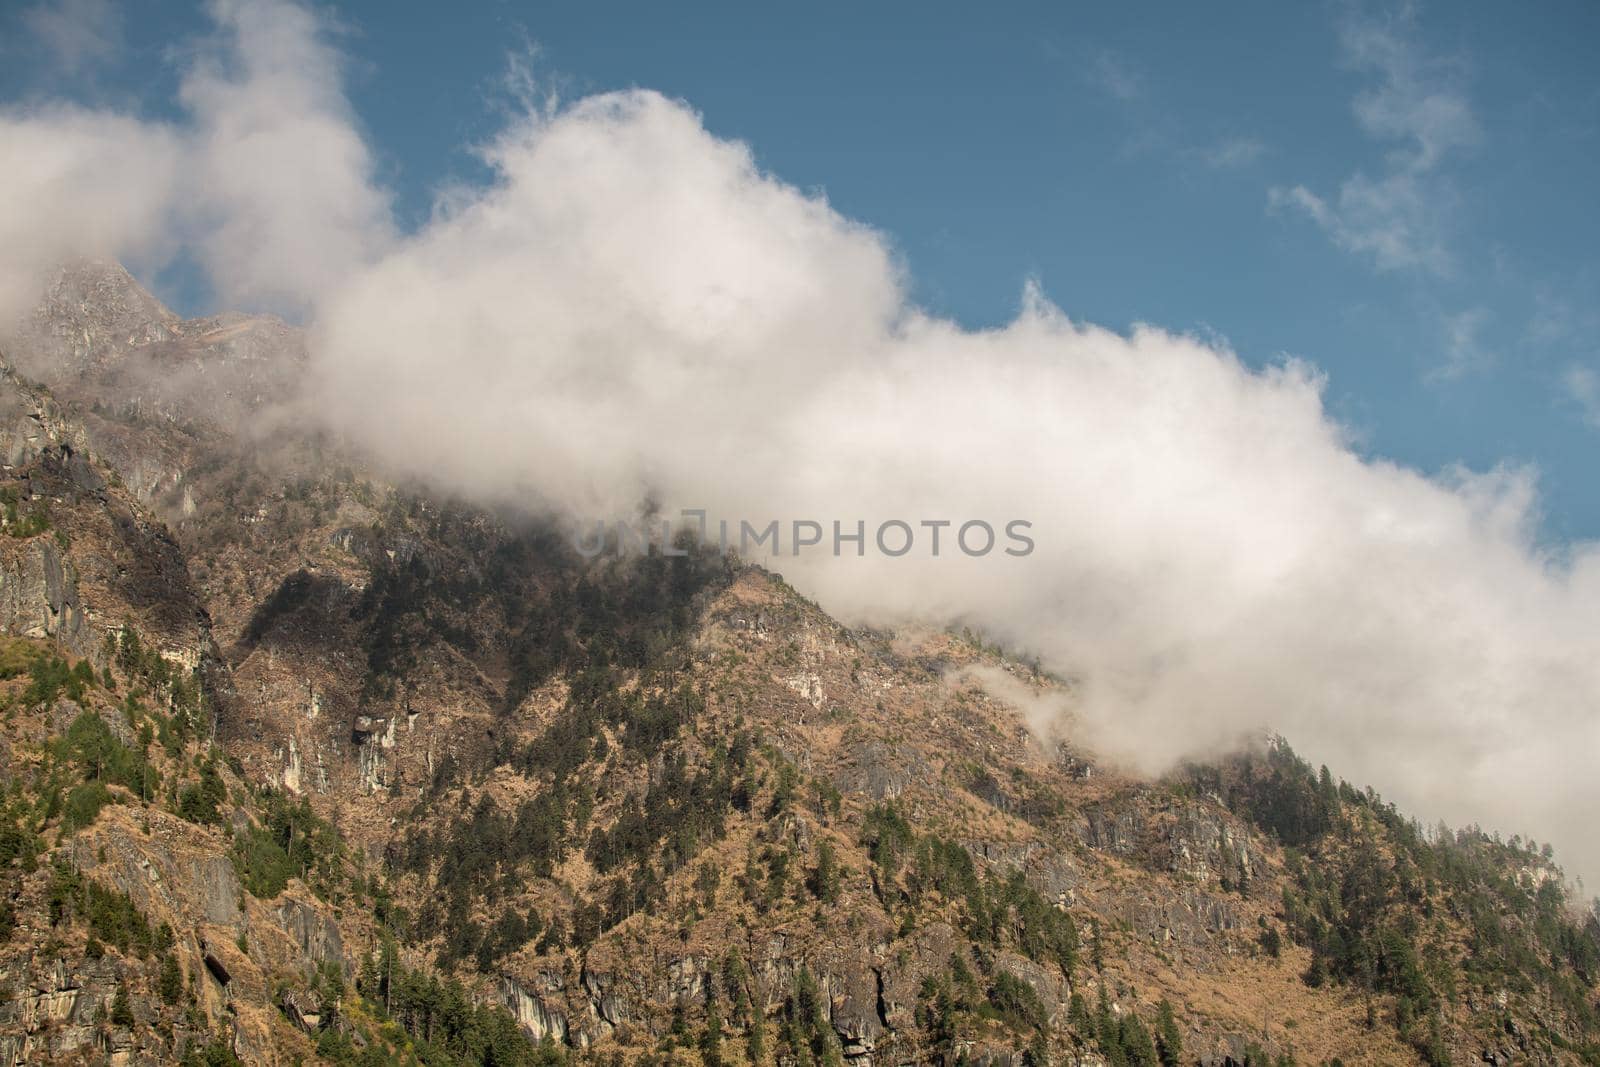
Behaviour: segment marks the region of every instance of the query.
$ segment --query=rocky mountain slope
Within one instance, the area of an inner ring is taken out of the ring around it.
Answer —
[[[292,328],[256,317],[179,320],[114,265],[64,269],[35,317],[6,338],[0,421],[0,1062],[205,1062],[1074,1064],[1600,1063],[1600,919],[1566,890],[1549,852],[1519,838],[1417,827],[1375,796],[1308,767],[1281,740],[1153,782],[1124,776],[1075,744],[1071,718],[1037,733],[1021,706],[1062,686],[969,634],[849,630],[759,567],[705,554],[586,562],[539,516],[488,513],[427,487],[387,484],[373,465],[295,415],[304,354]]]

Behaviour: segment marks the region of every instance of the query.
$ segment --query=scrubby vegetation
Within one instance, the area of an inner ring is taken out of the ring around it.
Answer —
[[[46,816],[53,817],[59,807],[65,828],[70,832],[92,823],[102,807],[113,799],[106,786],[110,784],[124,787],[138,800],[148,802],[156,797],[161,777],[141,751],[130,747],[117,738],[97,712],[82,711],[55,743],[56,764],[47,793]],[[72,777],[80,779],[68,787],[63,784]],[[63,788],[68,788],[64,801],[59,799]]]
[[[960,1062],[1009,1048],[1031,1065],[1089,1059],[1120,1067],[1195,1063],[1222,1028],[1173,978],[1195,953],[1251,969],[1305,997],[1369,1003],[1373,1038],[1439,1064],[1463,1019],[1490,1032],[1526,1025],[1529,1055],[1595,1056],[1598,924],[1577,914],[1544,848],[1468,832],[1422,831],[1377,798],[1312,769],[1282,745],[1161,783],[1071,784],[1089,769],[1025,757],[971,692],[929,711],[906,694],[949,671],[949,648],[903,663],[889,641],[833,627],[779,581],[734,591],[700,631],[698,611],[732,574],[729,561],[698,555],[581,562],[550,528],[505,529],[511,520],[353,482],[283,485],[254,472],[230,496],[253,517],[231,548],[265,548],[274,566],[251,572],[218,552],[203,562],[236,599],[205,605],[236,643],[201,668],[130,626],[114,628],[91,661],[40,641],[0,639],[0,687],[17,736],[0,799],[0,939],[24,923],[48,958],[102,960],[94,972],[127,979],[95,1024],[161,1034],[171,1058],[229,1064],[234,1037],[205,1014],[217,968],[260,969],[294,1054],[338,1064],[542,1064],[613,1055],[608,1033],[636,1064],[838,1064],[859,1052],[843,1018],[874,1028],[883,1062]],[[116,872],[168,848],[181,865],[209,847],[231,858],[247,923],[200,953],[107,886]],[[261,758],[284,734],[267,695],[258,728],[232,684],[281,686],[272,658],[316,688],[330,792],[306,799],[260,783],[281,779]],[[262,917],[303,912],[283,894],[298,878],[338,924],[351,974],[322,945],[299,956]],[[428,749],[399,734],[381,792],[356,794],[339,756],[374,736],[358,716],[404,723],[407,712]],[[1251,840],[1248,863],[1227,850],[1179,869],[1157,852],[1177,808]],[[511,977],[604,1052],[534,1043],[499,1002]],[[1174,912],[1218,907],[1217,929],[1165,942],[1123,911],[1146,901]],[[1090,804],[1129,812],[1128,848],[1074,835]],[[583,1012],[591,974],[627,1003],[613,1031]],[[1241,1035],[1250,1067],[1292,1062],[1276,1029]],[[670,966],[674,992],[640,996],[615,969],[617,952],[635,952],[655,989]],[[344,510],[349,527],[318,533],[309,552],[271,541],[304,533]],[[31,537],[32,514],[4,515],[10,534]],[[1036,846],[1086,877],[1032,863]],[[331,818],[373,835],[345,844]],[[153,635],[180,632],[140,605]],[[952,655],[996,655],[974,640]],[[83,522],[57,508],[80,545]],[[260,676],[229,671],[252,656]],[[841,648],[854,667],[828,673]],[[1206,1037],[1183,1046],[1191,1022]]]
[[[542,948],[589,945],[601,933],[663,898],[666,879],[724,833],[727,815],[749,804],[756,774],[750,737],[742,732],[706,747],[692,764],[682,736],[705,713],[704,697],[683,680],[679,638],[687,630],[692,600],[726,565],[692,555],[668,560],[655,556],[615,563],[616,571],[557,570],[557,589],[527,604],[515,643],[507,704],[514,704],[557,669],[571,668],[566,706],[544,731],[525,743],[509,743],[497,756],[523,776],[544,783],[537,796],[506,812],[485,792],[439,833],[420,832],[391,860],[395,871],[431,876],[440,895],[416,915],[409,931],[420,938],[446,934],[441,964],[472,960],[482,969],[537,937]],[[508,908],[487,925],[470,917],[475,900],[492,905],[521,872],[545,879],[572,849],[581,849],[607,883],[571,915],[543,917]],[[413,579],[396,573],[382,591],[366,598],[380,635],[369,663],[375,676],[382,676],[398,653],[395,637],[424,606],[400,595]],[[637,765],[654,757],[662,769],[640,798],[628,797],[606,828],[591,828],[596,767]],[[428,803],[464,771],[448,760],[439,767]]]
[[[1069,978],[1077,962],[1078,936],[1072,916],[1044,899],[1018,871],[1005,879],[990,873],[980,876],[967,849],[932,834],[918,835],[892,802],[869,809],[863,823],[863,839],[877,868],[880,897],[892,911],[898,905],[914,913],[918,908],[944,900],[962,904],[963,929],[975,943],[991,948],[1010,947],[1037,962],[1052,964]]]
[[[41,500],[25,505],[17,487],[13,486],[0,487],[0,528],[14,538],[23,539],[37,536],[48,531],[51,526],[48,507]]]
[[[406,968],[401,962],[393,940],[386,938],[377,953],[367,957],[356,987],[379,1021],[393,1020],[403,1028],[416,1061],[429,1067],[531,1067],[566,1063],[567,1057],[550,1043],[535,1044],[523,1032],[513,1017],[502,1008],[477,1002],[458,981]],[[357,1062],[328,1054],[332,1051],[319,1045],[319,1052],[336,1062]]]
[[[1568,1049],[1600,1064],[1600,1007],[1590,997],[1600,974],[1600,903],[1585,908],[1570,898],[1549,850],[1514,837],[1509,843],[1474,828],[1456,831],[1441,826],[1429,834],[1371,791],[1335,783],[1326,767],[1316,772],[1284,743],[1276,741],[1263,756],[1191,771],[1197,783],[1291,847],[1287,855],[1293,884],[1283,893],[1283,912],[1291,937],[1313,951],[1306,984],[1348,984],[1368,997],[1375,1024],[1380,1000],[1392,1006],[1385,1013],[1396,1031],[1430,1064],[1447,1063],[1439,1009],[1473,992],[1491,1002],[1501,992],[1552,1001],[1580,1036],[1576,1042],[1553,1026],[1537,1036],[1545,1050]],[[1496,1028],[1506,1021],[1491,1014],[1481,1021]]]
[[[86,923],[93,939],[142,959],[153,953],[165,952],[173,944],[173,931],[165,925],[153,929],[145,917],[125,894],[107,889],[63,862],[59,862],[54,866],[49,898],[49,915],[53,926],[78,919]]]
[[[637,690],[624,696],[611,677],[606,685],[591,677],[574,685],[568,712],[514,759],[525,774],[548,776],[550,787],[509,814],[481,793],[470,814],[456,819],[440,836],[418,833],[398,861],[398,870],[432,874],[445,899],[442,908],[425,908],[417,917],[415,932],[424,938],[442,929],[448,932],[443,962],[474,958],[482,969],[543,932],[546,945],[584,945],[633,913],[650,908],[665,893],[665,880],[725,832],[725,818],[751,790],[752,761],[750,741],[743,733],[712,749],[698,768],[691,769],[684,749],[673,740],[703,705],[692,691],[679,686],[642,697]],[[522,871],[545,878],[578,843],[601,876],[610,876],[607,888],[566,920],[549,923],[509,913],[485,930],[469,917],[471,900],[495,901],[500,888]],[[662,770],[640,799],[628,798],[605,829],[587,830],[596,799],[582,767],[609,754],[610,735],[620,735],[619,759],[636,761],[657,752]]]
[[[256,794],[259,816],[235,831],[232,854],[236,869],[250,894],[269,900],[282,892],[291,877],[298,877],[326,899],[343,874],[344,846],[333,826],[314,812],[307,798],[301,797],[298,802],[269,787]]]
[[[456,506],[430,507],[419,497],[397,493],[387,504],[384,517],[363,533],[366,544],[390,546],[368,556],[372,577],[351,613],[364,631],[367,668],[363,692],[367,700],[391,699],[396,686],[428,648],[445,644],[468,656],[480,650],[473,618],[494,620],[509,639],[510,677],[503,700],[513,709],[534,689],[558,673],[575,674],[598,662],[624,670],[642,670],[660,662],[688,630],[697,596],[729,578],[728,563],[720,556],[696,549],[683,556],[646,555],[587,565],[553,526],[532,523],[515,536],[494,536],[474,514]],[[279,590],[268,613],[273,617],[295,610],[310,586],[307,581],[294,577]],[[435,558],[428,546],[443,543],[473,562]]]

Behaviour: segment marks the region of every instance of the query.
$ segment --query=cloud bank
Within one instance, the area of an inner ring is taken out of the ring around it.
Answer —
[[[0,321],[12,322],[32,303],[41,273],[73,256],[96,256],[154,268],[181,251],[203,265],[222,304],[270,310],[301,317],[312,313],[314,299],[366,265],[393,239],[388,193],[375,182],[373,160],[341,87],[342,56],[329,44],[329,27],[316,13],[295,3],[213,0],[207,7],[216,32],[193,51],[178,97],[186,119],[176,124],[144,120],[136,115],[57,104],[0,108],[0,156],[7,164],[8,194],[0,206]],[[44,42],[53,44],[57,23],[77,16],[73,7],[41,13],[34,20]]]
[[[173,130],[125,116],[60,105],[0,111],[0,160],[5,160],[7,191],[0,204],[0,322],[13,323],[36,299],[41,272],[64,259],[83,254],[102,254],[127,261],[135,267],[163,258],[171,250],[174,195],[178,180],[178,138]]]
[[[1253,370],[1219,342],[1142,327],[1125,336],[1072,320],[1033,288],[1009,326],[973,332],[917,309],[887,238],[758,168],[746,146],[712,137],[689,106],[643,90],[592,97],[513,120],[483,151],[494,177],[483,186],[451,189],[422,229],[397,235],[338,83],[338,61],[314,15],[283,4],[214,7],[219,30],[184,85],[189,121],[174,129],[72,110],[0,116],[0,138],[70,134],[43,162],[16,153],[28,188],[71,187],[31,216],[0,217],[0,234],[40,263],[66,253],[128,254],[180,233],[229,295],[305,307],[319,415],[401,471],[492,503],[538,504],[575,517],[624,517],[645,497],[734,519],[865,520],[1030,519],[1038,549],[1028,557],[911,554],[763,559],[845,619],[891,623],[904,618],[978,626],[1075,681],[1073,709],[1093,747],[1149,772],[1269,727],[1350,779],[1371,783],[1420,817],[1480,822],[1553,840],[1576,871],[1600,877],[1600,853],[1587,823],[1600,800],[1593,762],[1600,743],[1600,548],[1539,549],[1534,475],[1516,469],[1435,477],[1360,455],[1323,406],[1320,374],[1301,362]],[[148,172],[139,187],[97,182],[94,161],[134,145]],[[189,187],[160,165],[163,147],[200,177]],[[1372,103],[1375,130],[1406,109]]]

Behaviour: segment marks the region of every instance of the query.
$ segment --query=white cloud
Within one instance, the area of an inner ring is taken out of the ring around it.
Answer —
[[[44,269],[82,254],[108,256],[137,264],[159,258],[172,239],[173,216],[169,212],[179,173],[179,136],[167,127],[111,113],[88,111],[64,105],[34,109],[0,111],[0,159],[6,160],[6,194],[0,204],[0,322],[12,323],[34,301]]]
[[[116,52],[122,41],[122,13],[111,0],[53,0],[26,9],[21,16],[23,24],[53,56],[63,73],[72,74],[93,62],[104,60]]]
[[[373,162],[341,88],[341,56],[326,40],[326,25],[311,11],[287,0],[212,0],[210,10],[219,33],[184,79],[180,96],[191,117],[187,191],[200,232],[197,243],[224,302],[302,314],[318,294],[376,256],[392,238],[388,195],[375,184]]]
[[[1124,102],[1136,100],[1144,94],[1145,84],[1143,75],[1118,53],[1108,50],[1102,50],[1092,55],[1082,71],[1090,85],[1117,100]]]
[[[973,334],[910,307],[886,241],[755,168],[745,148],[714,139],[687,108],[647,92],[593,98],[512,128],[489,153],[498,178],[323,303],[312,342],[328,418],[409,472],[489,500],[541,500],[568,514],[625,515],[643,495],[737,519],[1029,518],[1040,546],[1027,560],[791,558],[773,564],[832,610],[854,620],[929,619],[975,623],[1077,680],[1080,725],[1103,751],[1150,770],[1269,725],[1352,778],[1373,782],[1412,811],[1551,836],[1586,873],[1600,873],[1586,814],[1600,802],[1588,755],[1599,741],[1600,644],[1590,618],[1600,587],[1600,551],[1579,545],[1565,562],[1542,555],[1529,540],[1538,496],[1526,470],[1436,479],[1357,455],[1322,407],[1320,376],[1298,362],[1255,373],[1222,346],[1145,327],[1126,337],[1069,320],[1034,290],[1010,326]]]
[[[1354,107],[1360,124],[1375,138],[1400,142],[1393,160],[1400,169],[1415,171],[1432,170],[1450,151],[1475,146],[1481,140],[1481,129],[1458,82],[1461,74],[1456,63],[1427,56],[1414,41],[1414,11],[1408,7],[1389,21],[1350,17],[1341,26],[1341,44],[1351,66],[1376,74],[1380,81],[1357,97]]]
[[[217,32],[196,51],[179,93],[187,120],[176,126],[103,111],[60,106],[0,112],[0,139],[11,194],[0,207],[0,236],[7,250],[0,276],[0,310],[9,314],[33,301],[43,270],[67,258],[85,256],[139,261],[182,239],[205,266],[224,304],[303,315],[319,294],[377,256],[393,238],[388,197],[375,183],[373,162],[341,88],[341,55],[326,40],[326,25],[314,12],[289,0],[213,0],[209,8]]]
[[[1337,200],[1331,204],[1302,185],[1269,189],[1268,206],[1275,210],[1287,208],[1299,210],[1317,223],[1337,246],[1349,252],[1370,257],[1379,269],[1422,268],[1445,274],[1452,264],[1444,239],[1444,218],[1447,214],[1441,191],[1404,172],[1376,181],[1358,173],[1341,185]]]
[[[1162,107],[1147,83],[1147,78],[1133,63],[1117,52],[1103,49],[1088,55],[1081,68],[1081,73],[1089,85],[1119,104],[1133,125],[1122,150],[1126,156],[1167,155],[1181,162],[1214,170],[1233,170],[1249,166],[1266,153],[1266,145],[1255,137],[1240,135],[1215,136],[1195,130],[1187,119],[1180,119]]]
[[[1340,38],[1345,60],[1354,68],[1374,75],[1375,83],[1356,97],[1353,106],[1358,123],[1372,138],[1393,144],[1377,177],[1360,170],[1342,182],[1332,201],[1300,185],[1269,190],[1270,206],[1298,208],[1325,230],[1336,245],[1351,253],[1371,257],[1378,269],[1418,268],[1441,275],[1453,268],[1448,239],[1457,196],[1440,167],[1450,153],[1474,147],[1481,139],[1481,129],[1461,88],[1457,65],[1428,56],[1415,42],[1414,12],[1409,6],[1389,20],[1349,15],[1341,26]]]
[[[1247,166],[1257,161],[1265,154],[1266,146],[1260,141],[1251,137],[1229,137],[1199,151],[1199,156],[1206,165],[1215,169],[1233,169]]]
[[[1491,318],[1486,308],[1471,308],[1460,312],[1444,315],[1442,322],[1445,338],[1446,360],[1432,369],[1428,377],[1437,381],[1455,381],[1469,374],[1483,371],[1495,362],[1494,354],[1485,346],[1482,335]]]
[[[1575,401],[1583,418],[1590,426],[1600,429],[1600,374],[1593,368],[1581,365],[1570,366],[1564,376],[1564,383],[1571,399]]]

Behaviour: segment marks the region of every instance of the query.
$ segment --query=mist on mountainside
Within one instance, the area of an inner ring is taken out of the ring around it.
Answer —
[[[891,239],[762,170],[747,146],[712,136],[689,104],[643,90],[541,105],[513,117],[479,150],[492,180],[441,190],[429,221],[403,233],[342,85],[342,59],[317,15],[293,3],[214,4],[215,34],[189,60],[172,121],[42,102],[0,111],[0,147],[14,192],[0,208],[0,313],[19,319],[38,299],[37,278],[70,256],[112,256],[146,268],[183,256],[201,266],[227,308],[278,311],[305,325],[306,363],[295,421],[341,434],[402,475],[496,506],[550,510],[576,521],[628,518],[649,498],[668,516],[690,507],[732,521],[865,525],[868,551],[756,557],[846,620],[972,626],[1072,682],[1072,708],[1092,748],[1149,773],[1268,728],[1423,817],[1482,823],[1554,840],[1571,869],[1600,881],[1600,853],[1587,823],[1600,802],[1592,755],[1600,749],[1600,548],[1541,542],[1536,471],[1513,467],[1430,475],[1369,456],[1324,407],[1321,372],[1290,357],[1258,368],[1220,342],[1142,326],[1125,335],[1076,321],[1031,284],[1008,326],[974,332],[916,307]],[[1028,520],[1037,547],[1029,556],[934,554],[926,538],[898,559],[872,549],[882,522]]]

